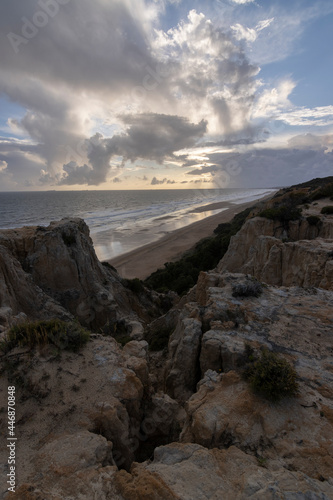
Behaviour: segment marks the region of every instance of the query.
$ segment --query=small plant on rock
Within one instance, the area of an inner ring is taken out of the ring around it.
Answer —
[[[11,328],[1,346],[1,350],[8,352],[14,348],[20,346],[28,346],[29,348],[40,347],[50,344],[55,346],[62,351],[64,349],[72,351],[76,351],[85,344],[89,340],[90,332],[82,327],[77,322],[66,322],[56,319],[52,320],[35,322],[27,322],[16,325]]]
[[[294,369],[287,361],[276,354],[265,349],[261,354],[261,357],[248,365],[245,371],[244,376],[250,383],[254,391],[268,399],[273,401],[277,401],[287,396],[293,396],[297,395],[298,391],[297,375]]]
[[[310,216],[308,216],[307,219],[308,224],[312,226],[316,226],[321,220],[320,217],[312,215]]]
[[[329,206],[325,206],[321,209],[321,213],[324,214],[329,215],[333,214],[333,206],[331,205]]]
[[[232,295],[235,297],[259,297],[263,291],[263,287],[262,287],[261,283],[254,279],[253,280],[249,280],[243,283],[237,283],[232,286]]]

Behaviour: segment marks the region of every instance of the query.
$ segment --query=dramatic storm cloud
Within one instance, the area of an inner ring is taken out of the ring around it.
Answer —
[[[311,177],[314,171],[326,173],[330,160],[333,115],[328,75],[332,77],[326,46],[333,6],[328,0],[293,2],[271,0],[267,3],[248,0],[224,0],[213,3],[196,1],[190,4],[187,0],[47,0],[13,0],[0,5],[0,179],[1,189],[40,189],[91,186],[114,189],[181,186],[188,184],[201,182],[210,187],[256,184],[258,169],[250,158],[260,158],[260,175],[267,173],[267,181],[282,184],[296,177],[300,180]],[[314,164],[302,158],[300,151],[315,151]],[[317,22],[322,28],[312,35],[305,29]],[[241,167],[233,170],[230,158],[237,157]],[[300,64],[289,64],[293,56],[299,54]],[[318,65],[318,52],[325,61]],[[317,58],[311,51],[315,44]],[[229,174],[224,168],[229,161]]]
[[[99,133],[86,142],[87,154],[91,168],[86,164],[79,166],[74,160],[64,166],[65,176],[59,184],[79,184],[98,185],[104,182],[110,169],[110,161],[112,157],[117,156],[122,158],[124,162],[129,161],[133,162],[138,159],[149,159],[162,163],[165,159],[173,157],[174,151],[195,145],[196,140],[204,135],[207,124],[203,120],[197,125],[189,123],[187,119],[175,116],[151,114],[123,116],[122,121],[129,126],[125,133],[115,135],[111,138],[104,138]]]

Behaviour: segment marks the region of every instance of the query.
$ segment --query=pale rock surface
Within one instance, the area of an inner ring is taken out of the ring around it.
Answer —
[[[72,319],[72,315],[59,304],[49,296],[43,292],[41,288],[33,282],[31,275],[25,272],[19,262],[2,243],[4,243],[0,238],[0,324],[5,330],[10,325],[26,319],[29,314],[29,319],[46,319],[50,317],[56,317],[66,320]]]
[[[20,472],[18,485],[31,484],[47,492],[51,482],[50,469],[60,480],[62,476],[62,470],[66,472],[64,480],[68,486],[70,477],[74,487],[78,485],[78,477],[84,477],[84,469],[93,468],[87,472],[87,476],[92,476],[97,483],[103,483],[102,474],[108,476],[115,471],[114,464],[130,466],[142,441],[140,427],[144,417],[142,405],[144,386],[147,382],[147,354],[145,342],[132,342],[128,344],[127,351],[122,349],[114,339],[97,335],[78,354],[63,351],[60,360],[52,349],[42,348],[33,355],[23,348],[11,352],[11,359],[15,364],[15,353],[20,353],[20,364],[13,368],[24,380],[24,385],[17,388],[17,438],[20,445],[17,457],[17,468]],[[1,402],[5,400],[7,389],[9,383],[6,376],[1,376],[0,381]],[[1,463],[6,464],[6,449],[1,451]],[[78,498],[95,498],[87,494]],[[4,426],[4,412],[0,422]],[[1,472],[6,472],[6,465]],[[54,497],[46,495],[46,499]],[[110,470],[103,469],[112,466]]]
[[[237,234],[232,238],[227,252],[219,263],[217,268],[219,272],[238,272],[252,275],[263,282],[279,286],[297,286],[308,287],[313,286],[328,289],[333,289],[333,220],[325,220],[318,226],[310,226],[306,220],[290,222],[288,232],[278,223],[264,218],[256,217],[248,220]],[[287,242],[283,240],[284,235],[289,237]]]
[[[281,467],[271,470],[259,466],[256,458],[243,452],[234,446],[224,450],[215,449],[209,450],[197,444],[188,444],[174,443],[167,446],[156,448],[153,463],[134,464],[130,474],[123,470],[115,476],[115,482],[117,489],[125,500],[245,500],[249,499],[258,500],[274,500],[278,498],[289,500],[303,499],[314,500],[329,500],[332,496],[333,489],[332,485],[311,478],[300,472],[289,471]]]
[[[166,376],[165,383],[167,391],[172,398],[181,401],[185,401],[195,390],[197,372],[197,362],[200,349],[202,333],[201,326],[201,322],[198,318],[198,312],[197,308],[193,308],[191,317],[185,317],[187,310],[180,315],[178,323],[174,332],[170,338],[169,345],[169,356],[166,367]]]
[[[200,274],[196,290],[190,291],[190,301],[183,310],[181,321],[169,344],[169,357],[178,367],[187,366],[188,360],[192,359],[192,368],[186,375],[192,374],[192,384],[201,378],[193,395],[186,404],[187,419],[181,435],[181,442],[194,442],[209,448],[225,448],[235,445],[248,453],[264,457],[272,470],[279,465],[302,472],[315,479],[324,478],[332,481],[333,459],[333,335],[333,292],[316,288],[282,287],[263,286],[263,293],[258,297],[233,297],[234,284],[253,283],[252,277],[243,275],[211,272]],[[245,344],[249,344],[258,355],[262,346],[280,354],[295,366],[299,379],[300,393],[298,398],[285,399],[280,403],[272,403],[252,394],[248,383],[242,380],[240,374],[246,363]],[[187,401],[191,383],[182,376],[178,376],[176,400]],[[201,337],[191,318],[199,314],[203,332]],[[175,366],[169,361],[166,371],[166,383]],[[184,343],[188,346],[186,351],[174,349]],[[171,395],[174,389],[166,384],[167,389]],[[195,337],[196,343],[183,341]],[[194,291],[199,302],[193,302]]]

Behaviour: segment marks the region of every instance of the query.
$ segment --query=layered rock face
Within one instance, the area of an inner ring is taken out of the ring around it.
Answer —
[[[217,267],[219,271],[239,272],[252,275],[265,282],[279,286],[301,286],[306,287],[313,286],[328,289],[333,289],[333,221],[331,216],[322,216],[320,222],[314,226],[309,224],[307,220],[291,221],[287,229],[278,222],[259,217],[248,220],[239,232],[232,238],[227,252]]]
[[[67,318],[71,315],[79,320],[82,325],[97,329],[102,328],[106,325],[125,319],[129,330],[138,328],[137,322],[149,320],[148,308],[159,310],[147,294],[142,295],[141,302],[135,295],[125,288],[118,274],[98,261],[92,243],[87,225],[80,219],[65,219],[59,222],[53,222],[47,227],[28,227],[16,230],[4,230],[0,232],[0,325],[7,326],[19,315],[27,315],[31,318],[42,319],[53,317]]]
[[[93,319],[87,321],[84,313],[80,317],[82,323],[103,325],[112,314],[142,328],[149,341],[171,330],[167,352],[151,353],[145,340],[133,340],[122,347],[110,336],[95,334],[79,353],[55,352],[51,345],[38,348],[17,347],[2,358],[1,397],[5,400],[8,385],[14,379],[22,382],[17,388],[17,437],[20,444],[17,455],[18,480],[16,493],[3,497],[21,500],[87,500],[222,500],[333,499],[333,291],[327,286],[315,287],[317,277],[300,262],[302,273],[308,273],[309,286],[278,286],[262,283],[259,293],[250,293],[258,283],[246,274],[223,272],[223,260],[218,269],[200,274],[197,285],[169,312],[150,323],[146,308],[159,307],[157,298],[146,291],[137,297],[125,288],[117,273],[98,263],[86,227],[80,220],[57,222],[45,229],[34,228],[2,233],[0,248],[3,256],[1,294],[7,322],[20,320],[32,308],[31,318],[51,317],[73,318],[82,303]],[[259,357],[263,348],[278,354],[296,369],[299,386],[299,395],[273,402],[255,393],[243,376],[248,362],[247,349]],[[246,265],[252,246],[259,252],[259,238],[271,238],[284,247],[292,244],[270,235],[259,236],[261,231],[275,231],[273,222],[257,218],[249,221],[253,230],[243,228],[244,244],[234,257]],[[302,240],[307,251],[299,256],[304,260],[319,241],[316,235],[314,240]],[[8,473],[6,450],[1,450],[2,473]],[[329,281],[328,267],[323,265],[319,282]],[[2,427],[7,428],[5,406],[0,415]],[[235,289],[251,290],[241,297]],[[257,253],[263,265],[269,258]],[[15,289],[13,285],[22,282],[22,289]],[[63,262],[58,274],[54,266]]]

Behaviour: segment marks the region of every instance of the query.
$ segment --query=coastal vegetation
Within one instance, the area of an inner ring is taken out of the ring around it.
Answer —
[[[295,370],[286,360],[275,353],[264,349],[261,353],[260,358],[256,358],[253,351],[249,345],[245,345],[245,351],[248,359],[248,363],[244,373],[244,378],[249,381],[254,392],[272,401],[278,401],[283,398],[289,396],[296,396],[298,392],[297,374]]]
[[[263,288],[263,287],[260,282],[254,278],[244,283],[237,283],[233,285],[232,289],[233,293],[231,294],[235,297],[258,297],[262,294]]]
[[[26,322],[13,326],[8,332],[0,346],[1,351],[7,353],[16,347],[22,346],[26,346],[31,349],[35,347],[42,347],[48,344],[55,346],[61,350],[77,351],[86,344],[90,336],[90,332],[84,328],[77,322],[65,322],[58,319],[34,322]]]
[[[319,224],[321,220],[320,217],[313,215],[307,217],[307,221],[310,226],[315,226]]]
[[[196,284],[200,272],[209,270],[215,267],[227,251],[231,237],[235,235],[245,222],[253,208],[248,208],[235,216],[230,223],[224,223],[219,225],[214,231],[214,235],[198,242],[194,249],[187,252],[176,262],[169,262],[165,264],[165,268],[159,269],[150,276],[144,282],[145,285],[159,292],[167,292],[171,289],[181,295],[185,293]]]
[[[333,205],[329,205],[331,206],[325,206],[321,209],[321,213],[326,215],[330,215],[333,214]]]
[[[268,208],[259,213],[259,216],[262,217],[273,220],[277,220],[284,224],[288,224],[289,221],[297,220],[301,218],[302,213],[301,209],[296,206],[293,202],[289,202],[272,208]]]

